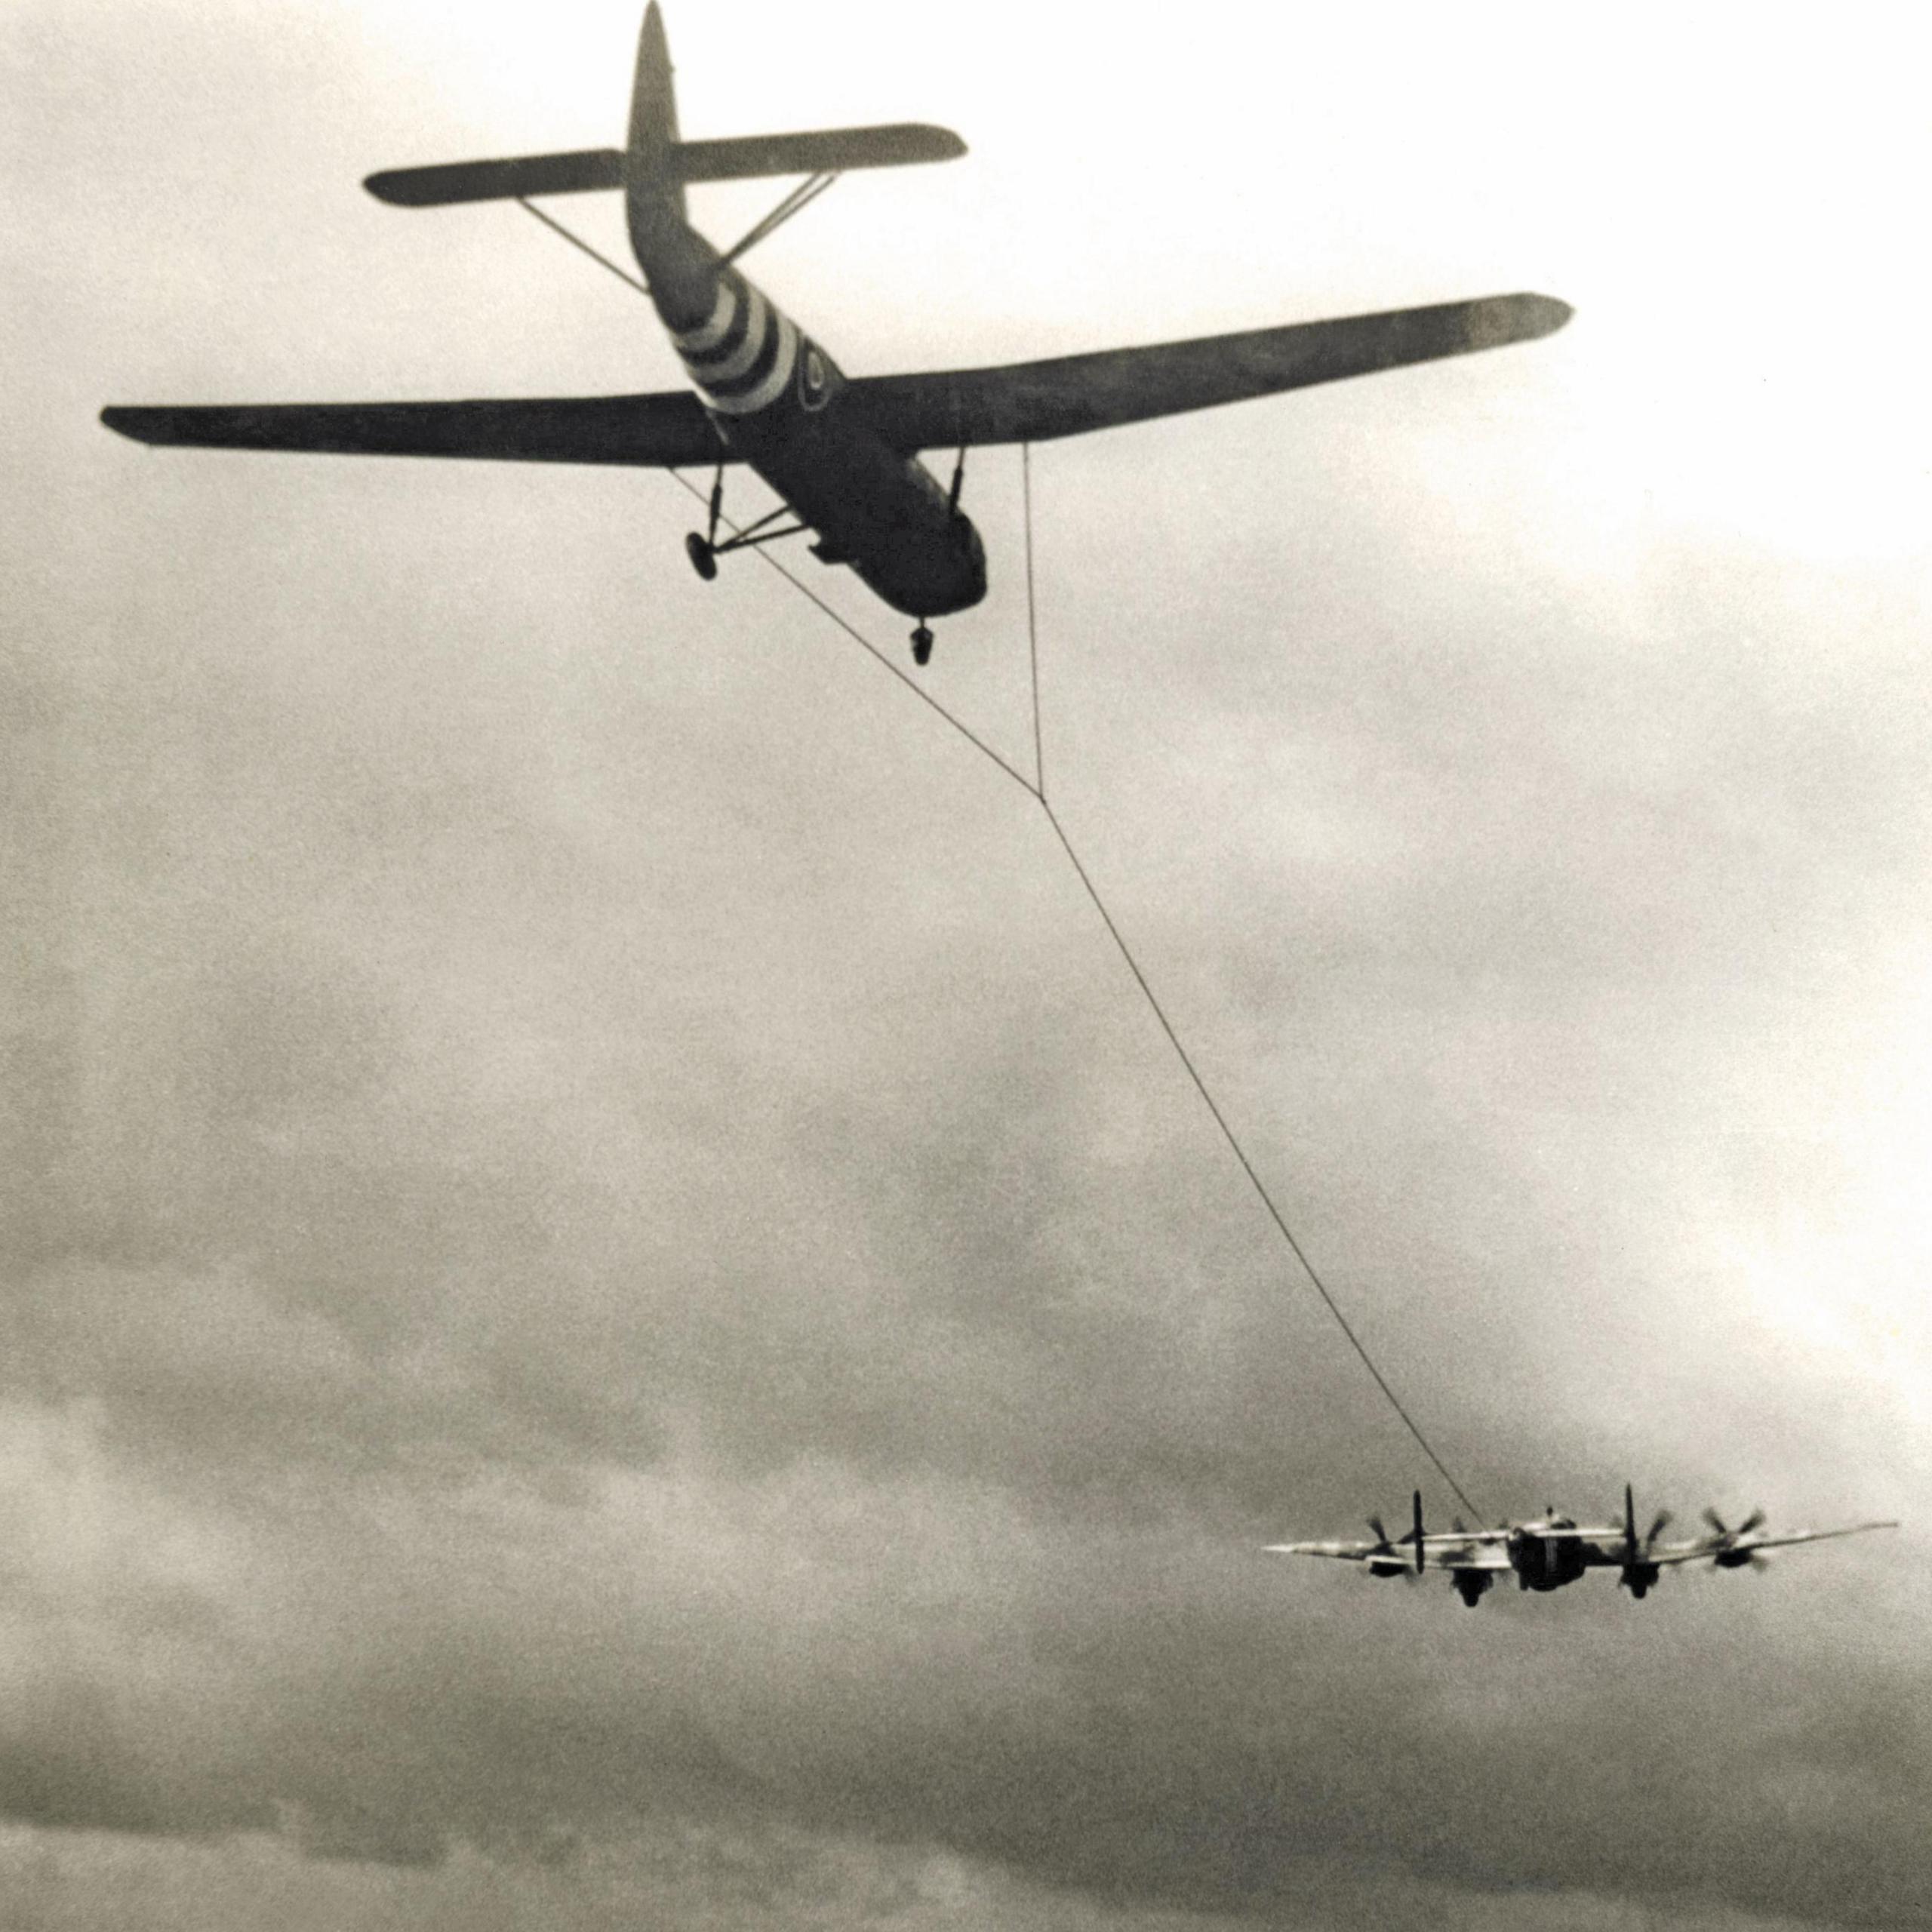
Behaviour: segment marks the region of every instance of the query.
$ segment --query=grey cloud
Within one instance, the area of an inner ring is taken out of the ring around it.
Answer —
[[[314,1887],[291,1912],[594,1923],[658,1906],[678,1922],[1307,1923],[1909,1924],[1924,1913],[1927,1715],[1920,1537],[1795,1557],[1767,1578],[1677,1577],[1639,1613],[1611,1591],[1484,1605],[1275,1564],[1255,1544],[1400,1506],[1418,1462],[1285,1260],[1031,805],[763,576],[700,591],[676,567],[682,500],[658,480],[149,457],[93,425],[109,395],[357,392],[592,365],[581,288],[506,282],[501,230],[448,227],[447,281],[421,293],[422,237],[342,213],[283,127],[318,75],[343,74],[339,174],[397,122],[355,96],[352,35],[246,29],[214,71],[182,18],[136,63],[109,32],[102,86],[204,118],[114,134],[90,179],[12,162],[51,253],[11,321],[35,500],[8,523],[10,874],[8,1226],[0,1334],[8,1492],[0,1805],[111,1919],[137,1868],[252,1912]],[[1830,571],[1706,530],[1635,559],[1590,537],[1582,485],[1541,506],[1540,455],[1454,473],[1476,541],[1414,483],[1424,431],[1523,451],[1504,414],[1542,374],[1500,359],[1434,389],[1353,389],[1038,455],[1049,771],[1079,848],[1309,1249],[1486,1508],[1662,1502],[1913,1515],[1925,1492],[1909,1223],[1886,1197],[1885,1144],[1909,1148],[1925,810],[1915,592],[1896,568]],[[998,611],[945,637],[937,683],[1019,755],[1026,734],[1011,572]],[[986,465],[974,486],[1011,559],[1013,469]],[[208,121],[264,75],[230,147]],[[1796,1279],[1827,1346],[1780,1299]],[[184,152],[228,155],[198,188]]]

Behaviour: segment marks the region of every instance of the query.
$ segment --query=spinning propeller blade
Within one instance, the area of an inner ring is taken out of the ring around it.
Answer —
[[[1728,1528],[1714,1509],[1707,1506],[1701,1512],[1705,1521],[1720,1537],[1731,1540],[1749,1534],[1762,1526],[1766,1520],[1766,1512],[1761,1508],[1755,1509],[1734,1529]]]
[[[1669,1510],[1660,1511],[1641,1540],[1638,1537],[1632,1488],[1626,1483],[1625,1496],[1624,1543],[1619,1583],[1639,1600],[1660,1580],[1662,1567],[1651,1559],[1654,1545],[1671,1519]]]
[[[1758,1570],[1767,1567],[1765,1560],[1750,1548],[1739,1549],[1740,1541],[1764,1525],[1767,1513],[1761,1508],[1755,1509],[1734,1528],[1727,1527],[1713,1509],[1706,1507],[1701,1514],[1715,1533],[1715,1540],[1711,1552],[1714,1563],[1723,1568],[1747,1567]]]

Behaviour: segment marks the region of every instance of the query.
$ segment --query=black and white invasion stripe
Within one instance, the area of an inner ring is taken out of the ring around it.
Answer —
[[[688,372],[712,409],[726,414],[746,414],[765,407],[785,392],[797,363],[800,337],[795,325],[769,303],[759,291],[728,269],[719,273],[715,302],[710,317],[697,328],[680,333],[673,338]]]

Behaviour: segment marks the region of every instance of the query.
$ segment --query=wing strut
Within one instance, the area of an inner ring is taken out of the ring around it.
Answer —
[[[840,177],[838,171],[816,173],[790,191],[779,203],[724,254],[722,260],[728,264],[737,260],[835,183]]]

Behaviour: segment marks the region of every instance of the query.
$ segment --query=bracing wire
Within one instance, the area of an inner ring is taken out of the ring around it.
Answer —
[[[1021,442],[1021,466],[1029,666],[1035,768],[1035,791],[1043,807],[1046,805],[1046,786],[1040,706],[1030,464],[1030,442]]]
[[[1028,634],[1036,776],[1031,781],[937,700],[808,586],[762,548],[755,553],[1038,804],[1161,1028],[1290,1252],[1385,1400],[1457,1500],[1475,1515],[1482,1513],[1432,1444],[1389,1382],[1306,1253],[1179,1035],[1047,796],[1041,735],[1029,446],[1021,444]],[[529,213],[636,289],[645,287],[565,227],[521,197],[517,198]],[[707,494],[679,472],[671,471],[672,478],[702,503]]]
[[[940,716],[958,734],[991,761],[1010,779],[1037,799],[1039,795],[1032,783],[912,678],[835,609],[766,549],[757,546],[754,553],[867,652],[906,688]],[[700,503],[708,503],[708,494],[678,471],[667,472]],[[737,534],[741,534],[740,527],[721,515],[719,521]]]

